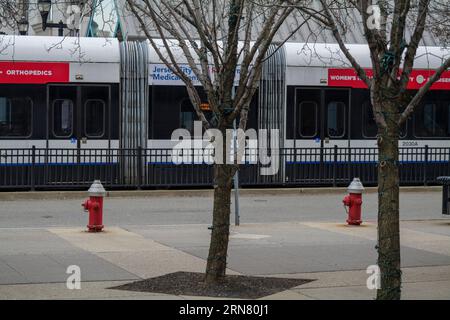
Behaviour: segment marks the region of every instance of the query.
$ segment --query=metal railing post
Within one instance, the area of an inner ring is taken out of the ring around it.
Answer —
[[[425,145],[425,153],[424,157],[425,157],[424,161],[423,172],[423,180],[424,186],[427,186],[427,176],[428,166],[429,146],[427,145]]]
[[[352,154],[351,149],[352,148],[348,147],[348,153],[347,155],[348,159],[347,165],[348,163],[347,170],[347,175],[348,175],[347,179],[349,182],[352,181],[352,167],[351,158]]]
[[[142,152],[142,148],[140,145],[137,149],[137,162],[138,160],[137,167],[138,171],[137,176],[137,180],[138,186],[137,184],[137,189],[140,190],[142,189],[142,177],[143,171]]]
[[[36,149],[35,145],[33,145],[31,151],[31,158],[32,156],[30,175],[30,183],[31,191],[35,191],[35,163]]]
[[[442,213],[443,215],[447,215],[448,213],[448,206],[450,198],[449,190],[449,186],[444,180],[443,182],[443,186],[442,205]]]
[[[334,145],[334,153],[333,170],[333,187],[336,187],[337,185],[336,181],[337,167],[337,162],[338,146],[336,145]]]

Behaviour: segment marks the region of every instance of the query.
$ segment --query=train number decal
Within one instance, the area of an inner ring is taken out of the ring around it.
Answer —
[[[402,141],[402,147],[418,147],[419,145],[417,141]]]

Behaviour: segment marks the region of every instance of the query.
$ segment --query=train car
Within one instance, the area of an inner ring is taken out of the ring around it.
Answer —
[[[269,177],[263,177],[253,174],[242,175],[241,179],[250,184],[327,184],[346,183],[351,175],[359,175],[365,183],[376,183],[376,165],[378,157],[376,139],[377,129],[372,112],[369,91],[353,70],[337,44],[323,44],[285,43],[280,49],[273,45],[268,54],[269,59],[265,63],[258,93],[252,101],[249,127],[257,129],[279,129],[282,161],[279,174]],[[439,174],[448,171],[450,139],[450,72],[446,72],[425,97],[416,113],[405,123],[400,140],[402,183],[420,183]],[[186,127],[186,119],[191,123],[196,117],[190,104],[183,84],[164,66],[155,53],[150,53],[150,83],[152,98],[151,104],[152,116],[149,123],[150,133],[149,146],[170,149],[174,143],[169,141],[171,132],[177,128]],[[450,51],[435,47],[419,47],[409,86],[411,94],[421,87],[434,70],[440,66],[441,58],[449,55]],[[369,48],[365,45],[350,44],[346,47],[365,70],[370,74],[371,65]],[[193,73],[186,65],[187,74]],[[426,164],[428,169],[421,168]],[[162,113],[168,115],[161,118]]]
[[[171,133],[181,127],[191,131],[196,117],[183,84],[161,61],[148,42],[120,42],[116,39],[55,37],[0,36],[0,185],[7,188],[54,187],[84,187],[95,178],[100,178],[110,187],[211,185],[212,167],[195,161],[194,154],[190,154],[192,162],[181,166],[173,164]],[[354,175],[361,175],[363,182],[376,183],[376,128],[371,109],[368,90],[352,69],[336,44],[285,43],[281,48],[271,46],[264,66],[259,88],[251,104],[248,127],[256,129],[279,129],[280,135],[281,168],[276,175],[263,177],[258,174],[259,164],[248,162],[242,166],[241,183],[248,185],[269,185],[344,184]],[[422,101],[422,106],[405,125],[400,142],[403,182],[409,184],[420,183],[449,170],[450,150],[450,73],[446,72]],[[418,89],[440,63],[440,58],[450,53],[440,48],[420,47],[410,82],[411,93]],[[362,66],[371,72],[368,46],[348,44],[348,48]],[[192,70],[184,63],[185,72],[192,75]],[[207,102],[197,81],[200,96]],[[206,111],[206,117],[214,117],[210,111]]]
[[[288,102],[286,107],[289,118],[296,120],[291,123],[292,130],[288,135],[288,145],[293,146],[312,146],[311,138],[318,138],[325,144],[351,147],[376,146],[375,138],[377,131],[372,112],[370,102],[369,92],[364,84],[356,75],[337,45],[333,44],[320,44],[302,45],[291,43],[287,43],[288,64],[287,69]],[[448,146],[448,139],[450,135],[449,111],[450,89],[450,73],[446,72],[438,83],[432,87],[430,92],[424,99],[419,112],[407,122],[402,130],[400,146],[412,146],[423,147],[427,145],[431,147]],[[437,47],[420,47],[415,60],[414,70],[410,78],[409,88],[412,93],[422,86],[433,70],[440,66],[442,57],[448,56],[450,52]],[[347,45],[350,52],[364,69],[371,70],[371,65],[369,48],[365,45]],[[318,139],[314,142],[320,143]]]
[[[119,126],[120,53],[118,39],[0,36],[0,164],[3,168],[0,177],[2,186],[16,187],[29,186],[31,182],[40,185],[58,186],[91,179],[97,175],[96,171],[104,164],[112,162],[110,158],[91,155],[88,150],[118,148]],[[30,171],[32,163],[35,167],[35,181],[30,181]],[[105,178],[104,173],[98,177]]]
[[[285,146],[297,150],[298,157],[289,161],[290,166],[295,165],[297,170],[290,170],[292,177],[285,177],[304,181],[310,173],[320,168],[321,172],[314,175],[327,184],[332,180],[345,181],[352,175],[359,176],[364,181],[376,182],[376,166],[378,158],[376,137],[377,128],[372,111],[369,90],[352,68],[337,44],[307,44],[285,43],[287,60],[286,75],[287,98],[286,107],[286,135]],[[401,183],[420,183],[439,174],[448,174],[450,138],[450,72],[446,71],[426,95],[414,115],[403,126],[399,143],[400,151]],[[449,50],[436,47],[419,47],[408,87],[411,94],[415,93],[442,62],[442,58],[450,56]],[[345,46],[370,77],[371,71],[370,51],[367,45],[349,44]],[[315,150],[312,154],[307,150]]]

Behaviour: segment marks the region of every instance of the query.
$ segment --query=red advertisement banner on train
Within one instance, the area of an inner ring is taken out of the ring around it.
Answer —
[[[0,83],[23,84],[42,84],[54,82],[69,82],[69,63],[29,62],[0,62]]]
[[[354,69],[348,68],[343,69],[328,69],[328,86],[337,87],[368,88],[365,84],[357,75]],[[408,89],[412,89],[412,90],[421,88],[435,72],[434,70],[413,70],[410,76],[410,80],[408,84]],[[447,71],[442,74],[440,79],[432,85],[431,90],[450,90],[450,71]],[[371,69],[365,69],[366,73],[369,78],[373,77],[373,73]]]

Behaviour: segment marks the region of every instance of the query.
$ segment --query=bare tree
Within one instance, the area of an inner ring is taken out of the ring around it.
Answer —
[[[430,57],[442,64],[419,90],[412,92],[407,87],[414,66],[416,54],[425,32],[432,34],[440,41],[441,46],[446,46],[449,39],[450,24],[449,17],[450,5],[447,0],[381,0],[377,1],[363,0],[319,0],[319,7],[299,8],[303,13],[308,14],[327,31],[331,33],[348,61],[370,90],[373,112],[378,129],[377,141],[379,150],[378,171],[378,262],[381,272],[381,288],[377,293],[377,299],[400,299],[401,292],[400,242],[399,219],[399,139],[400,128],[413,113],[426,93],[450,65],[450,58],[447,51],[443,51],[442,56]],[[365,71],[346,46],[345,40],[349,30],[358,25],[363,25],[363,32],[369,48],[373,72],[373,77]]]
[[[237,0],[169,0],[165,1],[151,0],[138,1],[134,0],[127,0],[128,8],[136,18],[154,50],[167,67],[185,83],[192,104],[205,129],[216,128],[226,137],[226,130],[232,126],[234,120],[239,118],[239,128],[245,129],[250,102],[257,89],[261,75],[263,62],[274,37],[282,24],[294,9],[283,0],[257,0],[253,1]],[[225,276],[229,235],[230,207],[232,180],[239,166],[236,157],[234,164],[214,163],[214,198],[212,232],[205,278],[205,283],[216,283]],[[216,124],[207,120],[200,106],[201,100],[193,80],[184,73],[178,54],[180,50],[206,94],[210,108],[217,118]],[[239,74],[236,92],[232,94],[238,67]],[[222,155],[227,155],[227,145],[223,143]],[[152,38],[155,33],[162,42],[158,42]]]

